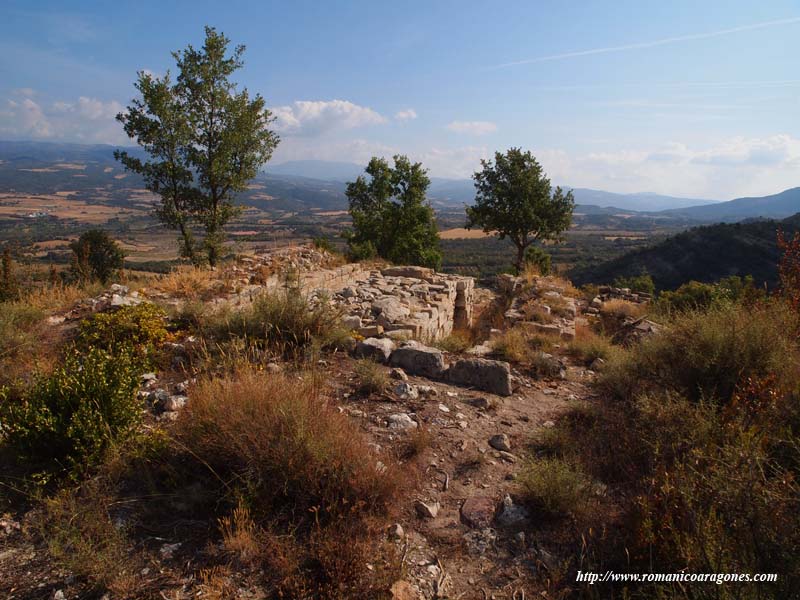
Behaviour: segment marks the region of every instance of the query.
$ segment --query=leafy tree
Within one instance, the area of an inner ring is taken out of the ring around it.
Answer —
[[[98,280],[105,283],[123,267],[124,259],[124,253],[118,244],[104,231],[100,229],[92,229],[83,233],[78,240],[71,242],[70,247],[73,253],[71,265],[72,276],[80,280]]]
[[[234,202],[236,193],[243,191],[262,165],[270,159],[280,138],[267,127],[274,119],[259,93],[252,100],[246,88],[240,91],[229,77],[243,65],[244,46],[236,46],[231,56],[227,54],[229,39],[211,27],[205,27],[205,44],[199,50],[189,45],[184,51],[173,53],[179,71],[174,84],[169,73],[160,78],[141,71],[135,86],[142,96],[133,100],[127,111],[116,116],[130,138],[137,140],[150,158],[144,161],[123,151],[115,151],[115,157],[129,170],[142,176],[148,189],[162,198],[155,212],[164,225],[180,232],[181,255],[197,263],[204,257],[213,268],[218,262],[224,241],[224,227],[239,211]],[[204,231],[204,239],[199,243],[194,240],[193,230],[198,224]]]
[[[366,168],[368,179],[360,175],[355,182],[348,183],[346,194],[349,200],[349,211],[353,221],[353,230],[346,234],[352,257],[358,259],[377,255],[398,264],[411,264],[439,268],[442,260],[434,211],[425,198],[430,181],[421,163],[411,163],[406,156],[395,155],[393,168],[382,158],[373,157]]]
[[[517,254],[514,265],[519,273],[522,269],[526,250],[533,242],[549,239],[555,239],[570,226],[574,201],[572,191],[564,193],[559,186],[552,192],[550,181],[533,155],[518,148],[512,148],[505,153],[495,152],[495,162],[481,160],[483,170],[473,174],[476,190],[475,204],[467,209],[467,228],[481,228],[487,233],[497,233],[501,239],[509,238],[516,246]]]

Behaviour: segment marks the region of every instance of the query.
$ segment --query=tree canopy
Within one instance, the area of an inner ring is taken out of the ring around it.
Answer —
[[[378,256],[399,264],[409,264],[439,268],[442,260],[434,211],[426,199],[426,193],[430,181],[421,163],[413,163],[405,156],[395,155],[393,168],[384,158],[373,157],[366,168],[366,174],[370,177],[359,176],[355,182],[348,183],[346,194],[349,200],[349,211],[353,221],[353,229],[346,234],[352,256],[357,259]]]
[[[149,158],[142,160],[124,151],[115,151],[115,157],[129,170],[142,176],[148,189],[161,197],[155,213],[164,225],[180,232],[181,255],[196,263],[207,260],[212,267],[217,263],[224,241],[224,227],[239,211],[234,202],[236,193],[243,191],[262,165],[270,159],[280,139],[268,126],[274,119],[259,93],[251,98],[246,88],[239,91],[229,77],[243,65],[244,46],[238,46],[228,55],[229,38],[206,26],[204,47],[196,49],[190,45],[183,51],[173,53],[179,74],[174,83],[169,72],[160,77],[141,71],[135,85],[140,94],[125,111],[117,116],[128,136],[142,146]],[[204,238],[197,243],[193,232],[199,228],[203,231]]]
[[[520,271],[525,261],[525,250],[535,242],[555,239],[570,226],[574,202],[573,193],[569,191],[565,193],[559,186],[553,191],[550,183],[541,166],[530,152],[512,148],[504,154],[496,151],[494,163],[482,159],[482,169],[473,175],[476,191],[475,205],[467,208],[467,228],[482,228],[485,232],[498,234],[501,239],[509,238],[516,246],[517,254],[514,266]]]

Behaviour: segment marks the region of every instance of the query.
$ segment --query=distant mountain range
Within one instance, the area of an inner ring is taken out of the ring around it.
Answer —
[[[35,188],[41,193],[56,186],[74,190],[78,185],[117,186],[121,184],[105,166],[114,166],[113,173],[119,173],[121,167],[113,158],[114,146],[18,141],[0,141],[0,189],[26,191]],[[651,193],[624,194],[574,187],[578,212],[588,214],[643,213],[651,217],[699,223],[731,222],[755,218],[785,218],[800,211],[800,187],[762,198],[742,198],[726,202],[665,196]],[[309,210],[314,208],[337,210],[346,209],[345,184],[363,173],[363,167],[354,163],[312,160],[302,160],[269,165],[257,178],[258,190],[243,195],[243,202],[287,210]],[[442,210],[459,210],[474,200],[474,188],[472,180],[432,178],[428,196],[435,208]],[[60,163],[86,163],[91,167],[85,172],[92,176],[82,182],[56,171],[42,169]],[[127,188],[135,184],[136,179],[132,176],[122,181]],[[140,157],[142,152],[138,147],[124,149]]]
[[[564,186],[573,191],[577,204],[599,207],[641,212],[649,212],[711,204],[717,201],[710,200],[682,198],[649,193],[621,194],[597,190]],[[364,167],[353,163],[312,160],[298,160],[267,166],[265,171],[272,175],[287,175],[318,179],[344,182],[353,180],[364,172]],[[474,202],[475,190],[472,179],[449,179],[432,177],[429,195],[435,207],[459,207]]]
[[[790,234],[800,230],[800,213],[783,220],[760,220],[742,223],[724,223],[693,228],[673,236],[651,247],[631,252],[610,261],[582,269],[574,270],[569,274],[571,280],[578,285],[589,283],[609,283],[618,277],[630,277],[649,272],[658,289],[673,289],[690,280],[712,282],[731,275],[753,275],[757,285],[766,284],[772,288],[777,282],[777,266],[780,256],[776,241],[776,232],[779,228]]]

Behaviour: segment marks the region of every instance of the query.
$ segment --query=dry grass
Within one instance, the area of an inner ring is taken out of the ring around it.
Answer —
[[[472,333],[467,330],[455,330],[447,336],[438,340],[434,343],[435,347],[447,352],[454,353],[461,353],[473,346],[473,342]]]
[[[140,572],[145,563],[144,557],[130,547],[124,527],[118,527],[112,520],[109,509],[113,502],[113,496],[97,482],[89,482],[77,490],[66,490],[46,501],[34,523],[37,534],[45,541],[49,552],[54,561],[85,581],[92,591],[99,592],[108,591],[116,598],[140,598],[143,591],[139,588]]]
[[[220,481],[231,482],[225,495],[239,497],[237,508],[220,522],[229,560],[256,565],[271,588],[287,597],[341,598],[369,597],[385,582],[375,581],[382,574],[365,571],[363,564],[378,551],[379,532],[408,473],[382,455],[380,463],[348,418],[335,410],[323,393],[320,382],[313,377],[293,378],[246,370],[225,378],[201,382],[194,391],[192,402],[177,423],[177,437],[180,447],[191,449],[191,456]]]
[[[233,291],[234,284],[226,268],[220,271],[213,271],[207,268],[190,266],[184,266],[176,269],[170,273],[160,277],[153,283],[152,289],[162,292],[174,298],[193,301],[202,300],[207,300],[227,292]]]
[[[613,344],[608,338],[596,333],[587,327],[578,327],[576,330],[576,335],[574,340],[568,344],[567,351],[570,355],[586,366],[590,366],[596,359],[601,359],[605,361],[618,357],[619,354],[626,352],[622,348]]]
[[[552,350],[554,343],[559,339],[555,336],[528,332],[518,326],[504,332],[492,342],[494,351],[505,360],[516,363],[529,363],[542,353]]]
[[[621,317],[639,318],[647,313],[647,305],[636,303],[621,299],[613,299],[604,302],[600,310],[601,313]]]
[[[551,516],[562,516],[568,513],[579,511],[585,507],[588,496],[589,483],[585,475],[571,464],[559,458],[536,458],[528,461],[524,466],[518,478],[526,501],[533,505],[544,513]]]
[[[389,379],[385,368],[375,361],[369,358],[366,358],[357,360],[354,366],[354,373],[356,377],[357,387],[358,392],[365,395],[379,394],[385,391],[389,384]]]

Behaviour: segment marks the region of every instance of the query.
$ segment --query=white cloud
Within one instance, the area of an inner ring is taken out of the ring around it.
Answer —
[[[330,101],[295,101],[292,105],[280,106],[271,109],[276,118],[275,128],[281,133],[300,136],[315,136],[334,130],[351,129],[371,125],[380,124],[386,122],[386,118],[370,108],[361,106],[345,100],[332,100]]]
[[[91,143],[125,143],[129,140],[124,134],[120,125],[115,120],[115,115],[125,108],[117,101],[105,101],[94,98],[80,97],[74,102],[60,100],[48,104],[38,103],[29,96],[20,101],[9,99],[6,103],[7,110],[0,112],[0,134],[6,137],[21,138],[64,140]],[[32,89],[28,96],[36,95]]]
[[[32,97],[36,95],[35,90],[29,87],[18,88],[12,89],[12,94],[18,96],[28,97]]]
[[[417,118],[418,116],[416,112],[413,108],[406,108],[408,109],[401,110],[394,114],[394,118],[399,121],[404,121],[413,120]]]
[[[624,150],[571,157],[560,169],[559,180],[574,186],[599,188],[617,192],[633,192],[650,191],[681,196],[726,199],[743,196],[773,193],[800,184],[800,140],[787,134],[777,134],[763,137],[734,137],[706,147],[692,147],[682,142],[671,142],[650,150]]]
[[[481,136],[495,132],[498,129],[495,123],[487,121],[453,121],[447,125],[447,129],[457,133]]]

